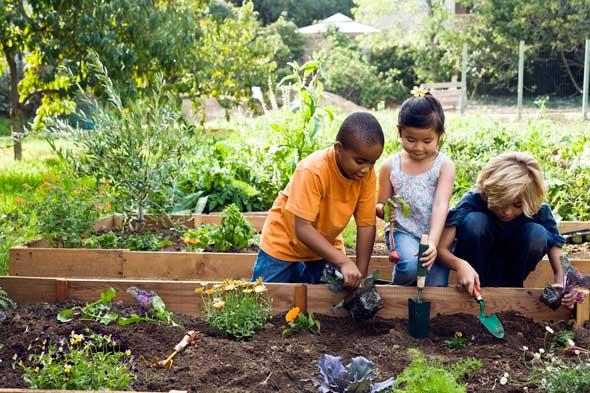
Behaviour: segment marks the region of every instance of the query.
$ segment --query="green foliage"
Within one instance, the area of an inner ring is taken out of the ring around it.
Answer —
[[[311,60],[300,66],[297,62],[290,63],[293,73],[281,80],[280,85],[290,82],[294,90],[298,92],[299,99],[295,101],[291,109],[293,116],[288,116],[283,122],[270,124],[270,127],[280,135],[279,146],[282,156],[276,156],[285,160],[290,164],[289,177],[293,172],[298,162],[311,153],[319,149],[323,144],[321,131],[331,130],[334,125],[334,118],[332,112],[318,105],[323,91],[323,83],[319,80],[323,74],[322,59],[317,60]]]
[[[449,340],[445,340],[445,342],[450,349],[461,349],[465,347],[466,345],[466,339],[461,331],[457,331],[453,337],[453,338]]]
[[[257,329],[261,329],[272,314],[272,299],[265,294],[267,290],[260,279],[253,283],[236,280],[226,280],[221,284],[217,284],[208,289],[206,285],[195,290],[195,292],[201,294],[204,306],[205,322],[209,325],[229,336],[239,340],[252,337]]]
[[[118,319],[119,315],[111,310],[110,303],[116,296],[116,292],[113,288],[109,288],[104,292],[100,294],[100,299],[92,303],[89,303],[82,307],[77,306],[70,309],[61,310],[57,317],[58,321],[63,322],[68,322],[72,320],[70,316],[74,315],[78,316],[80,320],[89,320],[98,322],[107,325]]]
[[[112,335],[101,335],[90,332],[86,335],[72,331],[68,338],[63,337],[54,342],[42,332],[30,345],[28,354],[15,354],[13,358],[13,368],[22,370],[24,378],[30,389],[91,390],[131,390],[131,386],[135,378],[134,372],[136,366],[135,357],[131,355],[131,351],[123,349]]]
[[[154,321],[158,320],[175,327],[183,327],[174,321],[174,314],[168,311],[162,299],[154,293],[154,296],[149,299],[149,305],[153,311],[150,313],[145,313],[141,316],[135,313],[128,317],[121,316],[112,310],[110,304],[116,296],[116,289],[110,288],[100,294],[100,299],[92,303],[87,303],[84,307],[76,306],[70,309],[65,309],[58,313],[57,318],[59,322],[70,322],[74,316],[81,320],[89,320],[101,323],[107,325],[115,321],[120,325],[124,326],[137,323]],[[145,308],[148,304],[142,304],[142,312]]]
[[[98,235],[91,235],[83,241],[85,247],[88,248],[114,249],[118,248],[123,249],[128,249],[131,251],[158,251],[167,246],[173,245],[172,244],[171,240],[167,237],[149,232],[125,233],[118,234],[111,231]]]
[[[297,32],[297,25],[287,19],[285,14],[282,14],[276,21],[264,28],[267,35],[266,39],[269,45],[273,45],[274,53],[273,59],[277,64],[277,68],[274,73],[275,77],[280,80],[291,73],[291,68],[288,63],[294,61],[299,61],[302,57],[304,53],[304,47],[305,39],[302,34]]]
[[[572,331],[565,330],[563,331],[557,332],[553,338],[553,342],[558,345],[562,347],[566,348],[570,346],[569,341],[575,339],[575,333]]]
[[[410,365],[397,377],[394,392],[408,392],[422,393],[426,392],[447,393],[460,393],[466,391],[465,385],[459,383],[458,380],[462,378],[470,378],[476,371],[482,367],[481,361],[471,358],[445,366],[438,361],[426,358],[416,349],[409,349],[408,352],[412,360]]]
[[[98,188],[92,178],[82,178],[78,179],[72,175],[66,175],[62,178],[48,181],[36,188],[33,199],[22,202],[31,207],[36,214],[36,219],[39,231],[44,238],[53,244],[61,247],[72,248],[81,246],[84,240],[92,231],[96,220],[104,213],[110,211],[104,187]]]
[[[187,146],[188,127],[174,104],[174,99],[165,89],[165,83],[162,73],[155,76],[152,93],[125,108],[121,97],[96,54],[92,54],[92,61],[88,66],[95,77],[99,79],[108,97],[108,107],[93,101],[94,113],[89,117],[84,113],[79,114],[80,118],[95,126],[91,131],[72,126],[59,118],[48,119],[48,129],[53,136],[68,137],[81,152],[75,155],[71,149],[58,152],[81,170],[98,179],[106,180],[118,191],[126,206],[137,209],[137,221],[143,223],[144,208],[159,209],[150,199],[156,191],[173,183],[172,173],[165,168],[176,167]]]
[[[299,307],[294,307],[286,314],[285,319],[289,327],[283,330],[282,335],[287,335],[296,332],[304,331],[308,331],[312,333],[320,333],[320,322],[316,320],[314,316],[311,312],[306,315],[304,313],[300,313]]]
[[[575,364],[571,363],[569,364],[557,364],[549,368],[541,381],[541,387],[552,393],[570,393],[590,391],[590,365],[586,363]]]
[[[250,223],[240,212],[236,205],[232,204],[223,209],[220,225],[205,224],[195,229],[187,231],[183,236],[183,239],[188,246],[184,249],[187,251],[200,251],[212,245],[216,251],[225,251],[231,248],[236,248],[241,249],[246,247],[251,244],[256,232]]]

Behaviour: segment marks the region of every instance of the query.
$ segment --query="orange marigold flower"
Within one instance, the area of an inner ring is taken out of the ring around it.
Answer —
[[[192,245],[196,245],[198,243],[197,240],[193,239],[184,239],[184,242],[187,244]]]
[[[286,322],[290,323],[295,321],[300,312],[300,308],[298,307],[294,307],[286,314],[285,318]]]

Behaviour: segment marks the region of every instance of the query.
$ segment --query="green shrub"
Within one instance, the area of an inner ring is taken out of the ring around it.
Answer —
[[[226,280],[221,284],[215,284],[209,289],[206,285],[196,289],[195,292],[201,295],[204,305],[205,323],[219,330],[225,334],[236,339],[248,338],[254,335],[256,330],[262,328],[272,314],[272,299],[265,294],[267,290],[260,277],[256,282],[246,282],[238,280]]]

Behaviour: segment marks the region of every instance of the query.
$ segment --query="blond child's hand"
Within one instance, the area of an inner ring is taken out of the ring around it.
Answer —
[[[343,264],[340,268],[343,275],[344,282],[344,286],[352,288],[358,287],[361,281],[362,275],[360,271],[354,262],[350,261],[351,262]]]
[[[473,267],[465,260],[461,260],[460,264],[456,271],[457,275],[457,280],[458,284],[464,287],[468,293],[472,296],[474,295],[474,285],[481,287],[479,276]]]
[[[437,255],[437,251],[436,247],[433,243],[429,241],[429,247],[422,255],[422,256],[419,261],[422,265],[424,267],[430,270],[432,266],[436,260]]]

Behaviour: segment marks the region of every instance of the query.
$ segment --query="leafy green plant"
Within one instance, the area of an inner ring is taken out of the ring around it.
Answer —
[[[256,231],[245,217],[241,213],[236,205],[232,204],[223,209],[221,216],[221,221],[220,225],[205,224],[193,230],[189,230],[183,235],[183,239],[187,245],[185,251],[200,251],[212,245],[216,251],[225,251],[232,247],[240,249],[252,244]]]
[[[466,345],[466,339],[461,331],[457,331],[454,335],[452,339],[448,340],[445,340],[445,342],[450,349],[461,349],[465,347]]]
[[[101,215],[110,211],[110,207],[104,186],[98,187],[92,178],[76,178],[73,174],[68,174],[62,178],[51,179],[36,188],[34,196],[25,202],[28,206],[31,206],[36,214],[36,221],[42,236],[51,243],[61,247],[71,248],[81,246],[84,238],[92,232],[95,222]]]
[[[362,356],[354,357],[349,364],[345,366],[342,363],[342,357],[323,354],[320,358],[318,366],[323,377],[323,381],[312,380],[314,386],[319,387],[319,392],[330,393],[350,392],[365,393],[370,393],[382,391],[393,385],[395,381],[393,377],[379,383],[373,382],[374,376],[373,363]]]
[[[251,337],[255,334],[255,330],[262,328],[272,314],[272,299],[266,295],[267,290],[260,278],[255,282],[246,282],[238,280],[226,280],[220,284],[215,284],[208,288],[208,283],[194,291],[201,295],[204,306],[205,322],[209,325],[229,336],[239,340]]]
[[[110,288],[100,294],[100,299],[92,303],[88,303],[83,307],[77,306],[70,309],[65,309],[58,313],[57,318],[59,322],[68,322],[72,320],[71,316],[77,316],[81,320],[92,320],[107,325],[119,318],[119,315],[111,310],[109,303],[115,298],[116,292],[114,288]]]
[[[82,307],[77,306],[70,309],[62,310],[57,316],[58,321],[63,322],[67,322],[71,321],[73,316],[77,316],[81,320],[92,320],[107,325],[115,321],[122,326],[138,323],[154,321],[159,320],[169,325],[176,327],[183,327],[174,321],[174,314],[168,311],[162,299],[153,291],[147,296],[147,292],[139,290],[134,287],[130,287],[127,292],[132,294],[140,306],[140,315],[134,314],[128,317],[121,316],[112,310],[110,304],[116,295],[116,291],[112,287],[100,294],[100,299],[94,303],[89,303]]]
[[[403,370],[401,374],[397,377],[394,392],[408,392],[417,393],[426,392],[449,393],[464,393],[466,390],[465,386],[457,381],[465,377],[469,378],[476,371],[482,367],[481,361],[473,358],[466,359],[448,366],[444,366],[441,362],[431,359],[426,358],[416,349],[412,348],[407,351],[411,358],[411,362],[409,366]]]
[[[31,389],[97,390],[130,390],[135,376],[136,361],[130,350],[122,348],[112,335],[101,335],[91,332],[85,335],[72,330],[68,338],[63,337],[54,342],[42,332],[31,344],[27,353],[13,355],[13,368],[22,370],[23,377]]]
[[[115,248],[128,249],[132,251],[157,251],[166,246],[172,245],[172,242],[169,238],[162,235],[149,232],[121,233],[120,234],[110,231],[100,235],[90,235],[88,238],[84,240],[84,246],[88,248],[96,248],[111,249]]]
[[[6,311],[11,308],[16,310],[16,303],[9,297],[7,293],[4,289],[0,287],[0,321],[4,320],[6,317],[5,311]]]
[[[282,333],[284,335],[296,332],[303,331],[308,331],[312,333],[320,333],[320,322],[314,318],[313,313],[309,313],[307,316],[303,313],[301,313],[299,307],[294,307],[286,314],[285,319],[288,324],[289,328],[284,329]]]

